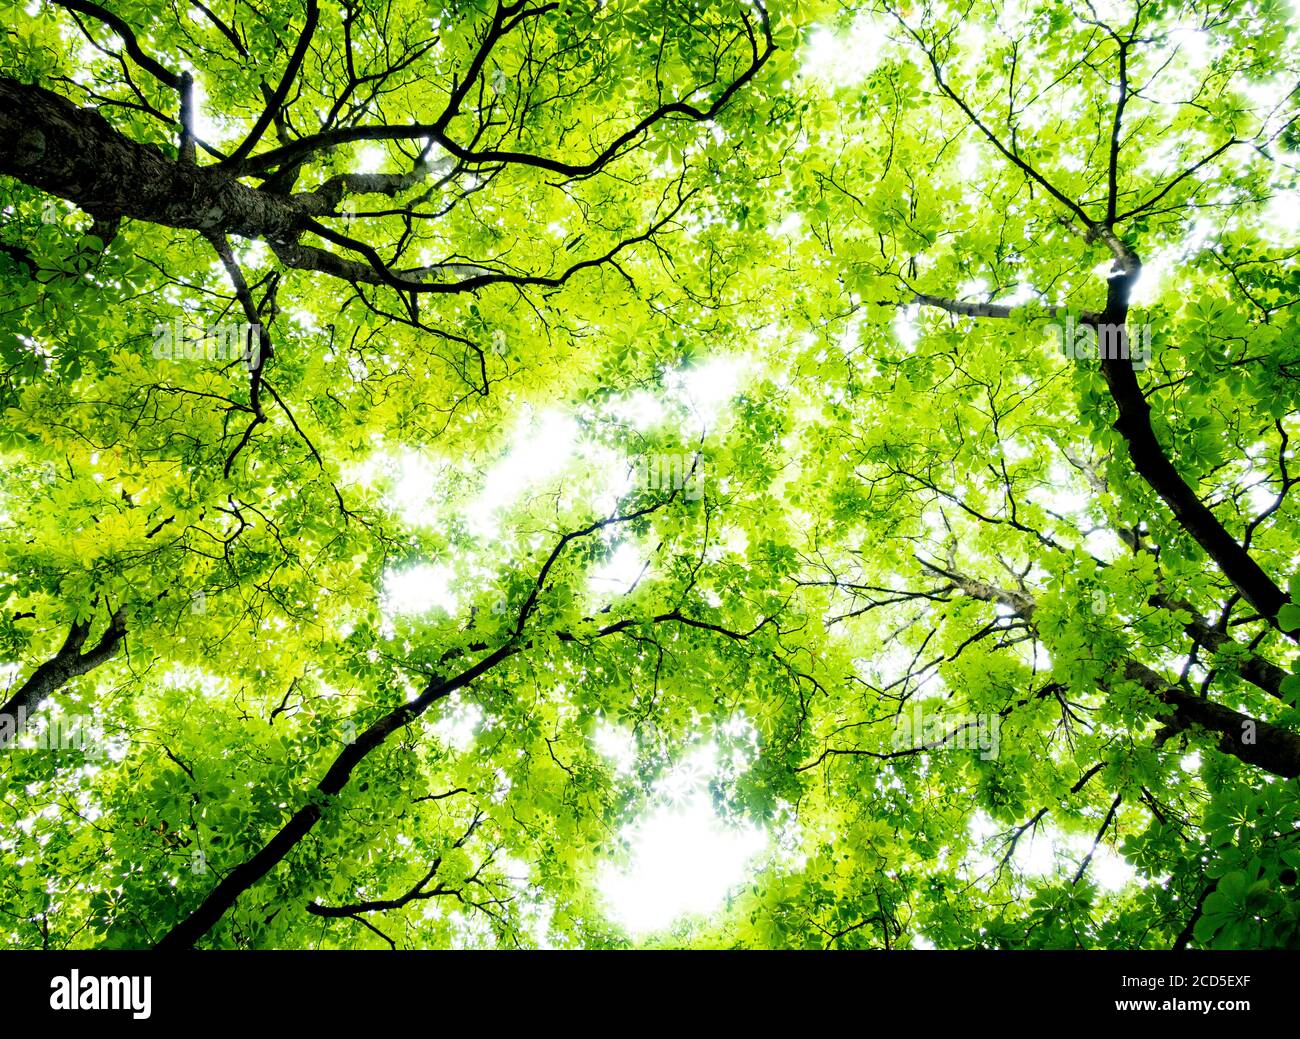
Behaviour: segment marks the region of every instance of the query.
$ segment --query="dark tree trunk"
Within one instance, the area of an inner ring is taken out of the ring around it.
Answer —
[[[169,158],[156,146],[134,142],[112,127],[102,115],[43,88],[0,77],[0,172],[71,202],[99,219],[130,218],[171,227],[278,240],[295,238],[305,218],[328,207],[323,199],[308,194],[287,195],[251,188],[216,167],[191,165]]]

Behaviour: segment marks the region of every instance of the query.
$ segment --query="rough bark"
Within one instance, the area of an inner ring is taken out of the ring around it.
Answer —
[[[156,146],[133,141],[115,129],[98,111],[80,107],[53,91],[0,76],[0,173],[72,202],[99,219],[131,218],[171,227],[275,240],[295,238],[305,219],[330,211],[328,199],[314,194],[285,195],[249,187],[218,167],[193,165],[173,160]]]

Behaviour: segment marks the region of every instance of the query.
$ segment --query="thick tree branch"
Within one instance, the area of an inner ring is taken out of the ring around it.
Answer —
[[[1131,658],[1125,658],[1119,663],[1123,677],[1137,683],[1174,709],[1171,724],[1173,731],[1197,725],[1220,736],[1218,748],[1223,752],[1271,773],[1288,778],[1300,776],[1300,733],[1249,716],[1208,700],[1200,698],[1170,683],[1149,667]],[[1032,597],[1022,592],[1009,591],[921,560],[922,566],[951,580],[971,597],[1007,606],[1031,624],[1037,605]]]
[[[124,611],[118,608],[111,616],[108,624],[97,643],[88,650],[81,652],[91,629],[91,621],[73,622],[63,645],[54,656],[37,667],[23,684],[0,708],[0,715],[14,721],[12,733],[16,736],[20,727],[18,720],[29,718],[47,698],[74,678],[87,673],[114,656],[126,633]]]

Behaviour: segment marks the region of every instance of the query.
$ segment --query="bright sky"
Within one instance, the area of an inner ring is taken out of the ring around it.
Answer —
[[[835,87],[849,86],[862,81],[874,70],[879,60],[882,30],[874,17],[866,12],[858,14],[848,32],[837,33],[826,27],[815,29],[807,39],[802,56],[802,73]]]
[[[721,904],[729,891],[747,879],[750,862],[767,847],[765,831],[752,826],[731,826],[718,816],[707,793],[699,791],[682,804],[657,806],[636,821],[622,836],[631,848],[631,865],[621,870],[606,862],[600,872],[600,888],[612,918],[636,937],[664,930],[684,916],[712,914]]]
[[[759,827],[722,818],[714,807],[708,786],[749,765],[706,739],[654,781],[651,795],[622,835],[627,854],[617,862],[603,862],[598,872],[600,891],[611,919],[636,936],[666,929],[682,918],[717,911],[729,891],[751,876],[755,858],[768,846],[768,835]],[[576,418],[558,411],[533,411],[524,415],[509,436],[506,453],[484,475],[478,495],[459,513],[487,548],[502,535],[501,521],[525,497],[554,487],[577,488],[591,496],[589,504],[597,514],[608,513],[630,486],[630,461],[584,441]],[[719,356],[668,374],[661,396],[642,391],[607,402],[603,413],[645,433],[668,421],[683,423],[679,433],[683,449],[693,449],[721,418],[743,382],[747,368],[742,360]],[[436,490],[444,480],[446,464],[409,451],[396,456],[378,455],[353,476],[368,481],[390,476],[389,507],[414,527],[429,527],[441,521]],[[437,560],[405,565],[386,574],[382,603],[387,616],[417,616],[442,611],[453,617],[462,606],[454,561]],[[594,600],[605,600],[628,589],[646,567],[646,555],[635,543],[617,544],[609,558],[590,572],[587,586]],[[481,710],[470,701],[455,696],[433,727],[441,739],[457,751],[468,751],[485,719]],[[604,724],[594,732],[595,747],[624,776],[637,770],[635,744],[630,733]],[[745,723],[734,720],[722,729],[729,745],[747,739]],[[487,573],[499,560],[455,561],[475,573]]]
[[[655,781],[652,794],[638,818],[621,833],[629,852],[626,864],[603,863],[599,870],[599,887],[611,918],[637,938],[667,929],[684,917],[709,915],[720,906],[729,892],[750,877],[756,858],[768,848],[768,835],[762,828],[724,819],[717,811],[709,791],[710,784],[735,773],[738,759],[721,753],[715,741],[697,746]],[[637,753],[630,733],[607,727],[597,730],[595,746],[623,772],[633,767]],[[739,768],[747,765],[742,756]]]
[[[1012,862],[1022,874],[1032,877],[1059,875],[1073,877],[1093,845],[1093,838],[1083,834],[1065,835],[1045,818],[1034,834],[1027,830],[1017,843]],[[1097,846],[1085,876],[1104,890],[1117,892],[1135,880],[1135,871],[1124,859],[1103,842]],[[970,832],[975,839],[984,843],[985,851],[967,860],[974,877],[981,877],[996,870],[1003,849],[991,840],[1007,830],[980,811],[971,819]]]
[[[583,440],[575,417],[553,409],[524,413],[509,436],[509,445],[502,458],[483,475],[478,494],[456,512],[486,545],[502,536],[501,519],[527,495],[559,487],[567,493],[586,493],[594,514],[608,514],[631,485],[631,460]],[[744,380],[747,368],[743,360],[720,356],[668,375],[661,398],[643,391],[607,402],[603,413],[645,432],[686,411],[686,423],[677,431],[683,452],[697,450],[702,434],[715,425]],[[391,477],[388,504],[410,526],[430,528],[448,518],[435,495],[450,464],[411,451],[395,455],[377,454],[351,475],[365,482]],[[386,576],[383,605],[389,615],[421,615],[437,608],[454,616],[460,603],[455,586],[456,572],[447,560],[408,564]],[[592,572],[590,588],[594,595],[625,587],[637,577],[646,561],[632,545],[617,548],[612,558]],[[489,551],[470,568],[481,576],[488,575],[497,561]]]

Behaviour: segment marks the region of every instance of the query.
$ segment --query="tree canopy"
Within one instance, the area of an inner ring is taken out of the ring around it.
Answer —
[[[393,0],[6,0],[0,50],[0,662],[0,936],[23,948],[829,947],[1216,948],[1300,947],[1300,579],[1294,438],[1300,431],[1300,15],[1278,0],[1027,0],[966,2]],[[712,899],[658,915],[618,911],[719,865],[704,831],[740,850]]]

